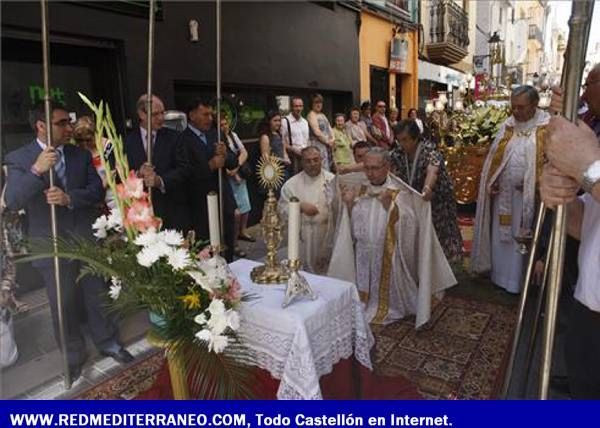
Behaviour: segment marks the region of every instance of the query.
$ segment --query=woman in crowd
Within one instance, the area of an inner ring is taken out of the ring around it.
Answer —
[[[307,114],[307,119],[309,126],[310,143],[318,148],[321,153],[322,159],[322,164],[324,169],[330,171],[331,169],[332,158],[331,153],[334,146],[334,142],[333,131],[329,121],[323,112],[323,97],[319,94],[312,95],[311,111]]]
[[[357,107],[353,107],[350,112],[350,116],[348,121],[346,121],[345,127],[345,131],[350,138],[353,145],[360,141],[368,141],[368,136],[367,138],[368,131],[366,126],[364,122],[360,121],[360,109]]]
[[[259,141],[261,156],[268,156],[272,155],[278,158],[284,165],[286,167],[291,164],[281,133],[281,115],[275,111],[270,111],[265,118],[260,133]]]
[[[411,108],[408,113],[408,119],[414,121],[417,125],[419,129],[421,134],[423,134],[424,130],[424,126],[422,120],[418,118],[418,113],[416,109],[412,108]]]
[[[95,124],[89,116],[81,116],[75,124],[73,135],[75,142],[81,147],[87,150],[91,153],[94,166],[103,183],[104,187],[106,191],[105,200],[106,209],[111,210],[115,208],[115,201],[111,191],[107,188],[106,173],[103,166],[101,156],[105,159],[109,158],[113,148],[111,143],[107,139],[103,138],[103,142],[104,150],[102,154],[98,153],[96,143]]]
[[[456,204],[454,197],[453,186],[445,168],[443,157],[431,144],[421,138],[421,134],[417,124],[411,120],[400,121],[393,131],[399,145],[392,151],[393,169],[395,174],[416,190],[422,193],[424,199],[432,203],[432,220],[439,240],[449,261],[454,262],[461,262],[463,242],[457,221]]]
[[[397,108],[393,107],[389,109],[389,115],[388,119],[389,123],[392,128],[394,127],[398,124],[399,118],[399,112]]]
[[[221,120],[221,127],[222,135],[228,147],[238,158],[238,167],[231,170],[226,170],[237,206],[235,212],[234,245],[234,254],[238,257],[246,257],[246,253],[237,247],[237,240],[239,239],[254,243],[256,239],[249,235],[247,231],[247,227],[248,217],[251,210],[251,205],[247,187],[246,179],[251,172],[247,163],[248,158],[248,154],[243,144],[236,133],[230,130],[228,118],[224,117]]]
[[[333,154],[336,171],[340,172],[347,166],[354,164],[352,149],[352,142],[345,130],[345,115],[339,112],[335,117],[334,142],[334,150]]]

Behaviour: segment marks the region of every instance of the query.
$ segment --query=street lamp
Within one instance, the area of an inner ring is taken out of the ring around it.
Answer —
[[[491,75],[490,77],[493,82],[494,78],[499,79],[501,73],[494,73],[495,65],[502,64],[504,63],[504,44],[496,30],[493,34],[488,41],[489,46],[490,58],[490,69]],[[495,74],[499,74],[496,77]]]

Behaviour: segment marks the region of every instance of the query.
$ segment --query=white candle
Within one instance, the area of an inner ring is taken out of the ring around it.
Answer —
[[[208,213],[209,229],[210,245],[215,248],[220,247],[220,238],[219,215],[219,210],[218,197],[215,192],[211,192],[207,195]]]
[[[296,198],[292,198],[289,203],[288,212],[288,260],[299,260],[299,250],[300,228],[301,221],[300,212],[300,201]]]

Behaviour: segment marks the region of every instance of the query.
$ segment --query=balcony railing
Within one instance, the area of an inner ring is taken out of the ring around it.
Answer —
[[[437,0],[432,5],[430,9],[430,37],[427,47],[427,52],[430,60],[436,63],[447,65],[458,62],[467,56],[469,42],[468,31],[469,27],[468,22],[468,15],[464,10],[451,0]]]
[[[363,0],[363,5],[375,10],[389,14],[397,18],[407,21],[412,21],[411,17],[409,4],[409,0]]]
[[[532,40],[536,40],[542,44],[543,44],[543,38],[542,33],[538,25],[534,24],[530,24],[529,27],[529,39]]]

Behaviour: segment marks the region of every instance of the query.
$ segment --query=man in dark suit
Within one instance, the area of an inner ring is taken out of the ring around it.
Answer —
[[[184,144],[190,165],[191,179],[188,188],[188,194],[192,215],[193,228],[198,239],[209,240],[207,194],[212,191],[219,193],[219,174],[221,168],[233,169],[237,167],[237,158],[232,152],[228,151],[224,143],[217,141],[217,132],[213,123],[213,110],[210,104],[202,100],[196,100],[191,103],[186,112],[189,120],[187,129],[180,134],[180,143]],[[234,244],[234,212],[237,207],[232,190],[225,175],[222,180],[223,186],[223,229],[225,249],[224,256],[229,263],[233,260]]]
[[[31,113],[31,124],[36,133],[36,140],[9,154],[6,158],[8,169],[7,185],[5,198],[8,208],[12,210],[25,209],[28,217],[29,233],[30,238],[51,238],[51,229],[49,204],[55,205],[58,231],[59,236],[65,238],[72,236],[92,238],[92,224],[99,214],[99,207],[104,197],[102,182],[95,169],[89,152],[69,143],[72,133],[71,119],[64,106],[51,104],[52,146],[47,146],[44,105],[40,104]],[[76,286],[81,286],[91,336],[96,346],[103,355],[110,356],[123,363],[132,361],[133,357],[116,342],[117,330],[112,320],[106,315],[104,306],[107,290],[104,281],[98,277],[87,275],[76,284],[81,263],[60,259],[61,289],[64,312],[65,336],[65,346],[73,381],[78,378],[86,358],[85,343],[79,326],[76,296]],[[54,265],[52,258],[32,262],[42,275],[47,291],[57,340],[60,344]],[[55,174],[54,187],[49,186],[49,171],[53,167]]]
[[[137,102],[137,109],[140,126],[127,135],[125,142],[125,149],[130,168],[138,172],[139,176],[143,178],[146,186],[152,189],[152,202],[156,216],[162,219],[164,229],[175,229],[186,233],[191,227],[190,211],[185,190],[185,184],[187,179],[188,167],[187,157],[183,145],[178,142],[178,132],[167,128],[163,128],[165,110],[163,102],[154,95],[152,99],[152,115],[151,122],[153,138],[151,164],[147,163],[147,130],[148,116],[146,111],[147,105],[147,95],[142,95]]]

